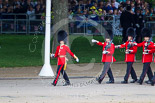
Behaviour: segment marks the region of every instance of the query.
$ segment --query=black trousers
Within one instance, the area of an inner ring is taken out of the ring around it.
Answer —
[[[137,76],[135,71],[133,67],[133,62],[127,62],[127,68],[126,73],[124,79],[126,81],[128,81],[129,75],[131,74],[132,79],[137,80]]]
[[[150,65],[152,63],[148,62],[147,63],[143,63],[143,69],[142,73],[140,77],[140,81],[141,79],[142,83],[146,75],[147,74],[150,81],[152,80],[153,76],[153,75]]]
[[[63,76],[63,77],[68,84],[70,82],[68,77],[67,74],[64,69],[64,65],[58,65],[57,72],[55,79],[54,78],[53,84],[55,84],[56,85],[58,81],[60,75],[60,71],[61,73]]]
[[[127,32],[127,28],[123,28],[122,35],[122,41],[124,44],[127,40],[127,36],[126,33]]]
[[[107,73],[110,81],[114,81],[114,79],[110,66],[111,62],[106,62],[105,61],[104,66],[102,73],[99,78],[101,81],[103,80],[106,75]]]
[[[155,73],[154,71],[154,75],[152,79],[152,82],[155,83]]]

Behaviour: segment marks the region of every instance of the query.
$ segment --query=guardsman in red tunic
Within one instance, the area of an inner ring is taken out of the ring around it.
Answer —
[[[127,32],[128,40],[128,41],[121,45],[115,46],[115,48],[126,48],[125,61],[127,63],[127,67],[126,74],[124,78],[124,81],[120,82],[124,84],[128,83],[128,79],[130,74],[131,74],[131,76],[133,80],[134,81],[129,82],[131,83],[135,83],[137,80],[137,76],[133,67],[133,63],[135,62],[135,55],[137,51],[137,46],[134,46],[134,45],[136,42],[132,39],[136,39],[134,38],[135,36],[135,32],[133,28],[132,27],[128,28]]]
[[[112,39],[111,34],[108,38],[107,36],[104,43],[103,43],[96,40],[92,39],[92,42],[97,44],[98,45],[103,47],[102,58],[102,62],[104,63],[104,67],[102,73],[99,77],[100,78],[97,78],[98,83],[101,84],[102,81],[106,75],[107,73],[109,77],[109,81],[105,83],[109,83],[107,84],[112,83],[114,83],[114,78],[110,67],[111,63],[116,61],[114,57],[113,56],[115,48],[114,44],[112,42],[111,37]]]
[[[58,42],[61,44],[58,46],[57,47],[55,54],[51,54],[51,57],[53,57],[57,58],[57,62],[58,60],[57,65],[58,65],[57,72],[56,76],[52,84],[52,85],[56,86],[56,85],[58,81],[59,75],[60,77],[60,71],[61,73],[62,74],[64,79],[65,79],[65,83],[64,86],[70,85],[70,82],[68,77],[65,71],[66,67],[66,59],[67,61],[66,55],[67,51],[74,59],[76,59],[77,62],[79,62],[78,56],[77,58],[71,51],[67,45],[65,45],[65,44],[67,40],[67,33],[63,30],[62,30],[58,32]]]
[[[146,52],[152,49],[148,49],[150,48],[155,44],[151,41],[150,37],[151,39],[151,34],[149,29],[147,28],[143,28],[142,30],[142,34],[144,38],[144,41],[141,43],[137,44],[138,47],[143,47],[142,61],[143,63],[143,70],[139,80],[138,81],[139,84],[142,85],[144,79],[146,74],[148,75],[149,81],[151,81],[153,77],[153,72],[152,74],[151,66],[150,65],[153,60],[153,53],[151,52]]]
[[[148,49],[144,51],[147,53],[155,53],[155,45],[148,48],[152,50],[148,50]],[[155,71],[154,73],[154,77],[153,75],[152,81],[147,81],[147,84],[151,84],[153,87],[155,83]],[[155,59],[154,57],[154,61],[155,63]]]

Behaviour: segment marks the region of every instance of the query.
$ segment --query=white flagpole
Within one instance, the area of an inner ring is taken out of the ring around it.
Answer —
[[[50,64],[50,41],[51,37],[50,39],[51,27],[51,0],[46,0],[46,24],[45,39],[45,52],[44,56],[45,54],[44,59],[44,64],[39,74],[39,76],[54,76],[54,74],[52,68]]]

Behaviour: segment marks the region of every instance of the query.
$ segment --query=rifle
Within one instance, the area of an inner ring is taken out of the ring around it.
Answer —
[[[135,45],[133,44],[135,40],[135,37],[132,41],[131,39],[131,43],[128,43],[127,47],[127,51],[128,50]]]
[[[148,44],[144,46],[144,50],[147,50],[148,46],[149,46],[151,41],[152,41],[152,36],[148,41],[145,42]]]
[[[112,39],[107,46],[106,44],[104,51],[102,52],[106,52],[107,55],[107,49],[109,49],[110,48],[113,41]]]

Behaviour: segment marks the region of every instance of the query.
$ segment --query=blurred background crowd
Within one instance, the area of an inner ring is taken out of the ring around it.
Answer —
[[[69,11],[69,17],[71,18],[75,15],[80,15],[87,17],[92,14],[94,18],[95,16],[94,20],[100,20],[104,19],[103,16],[108,15],[121,15],[121,13],[126,9],[124,8],[128,5],[131,5],[131,12],[132,14],[136,14],[136,10],[137,8],[140,9],[140,13],[143,15],[152,16],[155,14],[155,7],[154,9],[152,3],[147,2],[144,0],[69,0],[69,8],[68,13]],[[13,19],[13,16],[2,16],[3,13],[27,13],[27,15],[31,15],[30,18],[31,19],[39,19],[42,17],[40,16],[36,16],[33,14],[40,14],[45,13],[46,4],[46,0],[0,0],[0,19]],[[20,16],[19,18],[21,19],[25,18]]]
[[[144,26],[145,25],[148,27],[153,28],[155,27],[154,23],[148,23],[146,24],[147,21],[155,21],[155,2],[149,2],[152,0],[68,0],[68,18],[74,22],[69,22],[70,32],[71,33],[81,33],[85,32],[89,33],[93,32],[93,30],[92,26],[96,26],[95,25],[91,25],[86,23],[79,26],[80,22],[84,20],[88,21],[89,20],[97,21],[99,23],[104,27],[107,29],[116,29],[112,31],[116,34],[120,34],[119,30],[123,27],[123,32],[121,33],[125,35],[126,31],[128,27],[132,27],[136,28],[136,33],[138,34]],[[46,0],[0,0],[0,20],[4,20],[0,24],[1,31],[6,31],[10,30],[19,31],[19,30],[26,31],[26,30],[35,31],[39,29],[38,26],[41,23],[45,24],[44,23],[46,7]],[[52,3],[51,16],[52,14],[52,19],[54,18],[53,11],[53,5]],[[7,19],[13,20],[13,21],[4,21]],[[94,30],[95,34],[97,31],[95,28]],[[44,24],[40,27],[44,28]],[[136,41],[141,41],[141,37],[140,39]],[[15,20],[16,18],[16,22],[14,22],[14,18]],[[24,20],[19,20],[21,19],[26,19]],[[113,20],[112,22],[109,20]],[[116,32],[118,29],[118,33]]]
[[[17,14],[21,13],[25,14],[30,15],[30,19],[41,19],[41,16],[36,16],[34,15],[45,13],[45,9],[46,5],[45,0],[0,0],[0,19],[14,19],[14,16],[7,15],[3,15],[4,13],[7,14],[15,13]],[[18,19],[24,19],[27,17],[23,16],[18,16]]]
[[[69,5],[69,11],[70,15],[80,15],[88,17],[89,15],[93,15],[93,18],[95,15],[95,19],[93,20],[99,20],[97,19],[101,20],[105,18],[102,18],[106,15],[113,15],[117,16],[118,15],[120,16],[122,12],[126,10],[126,6],[129,5],[131,6],[131,11],[129,11],[133,14],[135,14],[137,13],[137,9],[139,9],[141,14],[144,15],[148,16],[152,16],[155,15],[155,7],[154,9],[152,3],[147,2],[144,0],[106,0],[108,1],[102,0],[70,0]]]

